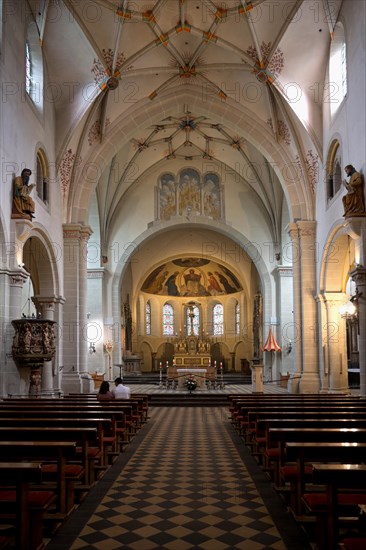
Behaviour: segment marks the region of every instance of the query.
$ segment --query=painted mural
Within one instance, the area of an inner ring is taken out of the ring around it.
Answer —
[[[202,258],[179,258],[161,265],[155,269],[145,280],[141,288],[142,291],[147,293],[168,296],[194,297],[215,296],[230,294],[238,292],[242,290],[242,286],[236,276],[231,271],[221,264]]]
[[[222,189],[220,183],[219,177],[216,173],[208,172],[201,176],[198,171],[192,168],[185,168],[176,176],[171,173],[165,173],[160,176],[158,184],[158,202],[159,212],[158,217],[163,220],[168,220],[175,216],[198,215],[204,215],[213,219],[218,219],[222,218]]]

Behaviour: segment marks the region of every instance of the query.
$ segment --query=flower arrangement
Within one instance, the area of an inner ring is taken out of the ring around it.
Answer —
[[[197,382],[194,376],[191,375],[190,377],[185,380],[185,385],[189,391],[190,392],[191,392],[196,389],[197,385]]]

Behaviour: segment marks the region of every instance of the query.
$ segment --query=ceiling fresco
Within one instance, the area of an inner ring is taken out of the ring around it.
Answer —
[[[141,290],[147,293],[166,296],[185,297],[196,297],[215,296],[231,294],[242,291],[242,286],[233,272],[221,264],[202,258],[196,258],[178,258],[166,263],[162,264],[150,273],[142,285]]]

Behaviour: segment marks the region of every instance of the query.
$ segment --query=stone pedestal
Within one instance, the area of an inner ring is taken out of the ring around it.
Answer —
[[[263,365],[253,365],[251,366],[252,374],[252,393],[263,393]]]

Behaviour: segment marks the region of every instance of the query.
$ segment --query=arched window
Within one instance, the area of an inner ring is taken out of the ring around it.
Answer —
[[[31,95],[32,89],[32,65],[30,49],[29,44],[27,41],[25,44],[25,51],[26,55],[25,64],[25,83],[26,91],[28,95]]]
[[[330,200],[337,194],[341,187],[342,183],[342,163],[340,142],[338,140],[334,140],[331,145],[329,150],[327,162],[327,200]]]
[[[187,336],[198,336],[200,332],[200,311],[198,306],[194,304],[193,308],[187,308],[186,313]]]
[[[163,335],[168,336],[174,336],[174,311],[172,305],[166,303],[163,307]]]
[[[49,177],[48,168],[48,164],[45,152],[41,149],[37,150],[36,166],[37,164],[36,183],[36,188],[38,197],[44,202],[48,204],[49,198],[49,191],[48,187]]]
[[[151,335],[151,305],[149,300],[146,304],[145,311],[145,329],[146,335]]]
[[[32,101],[33,106],[40,112],[43,110],[43,88],[44,80],[43,59],[42,48],[40,44],[40,37],[38,28],[35,20],[28,23],[25,45],[25,88],[27,95]]]
[[[240,306],[238,302],[236,302],[235,309],[235,334],[238,335],[240,334]]]
[[[220,304],[216,304],[213,309],[213,334],[217,336],[218,335],[223,335],[224,331],[224,323],[223,306]]]
[[[330,110],[332,115],[336,113],[347,93],[347,69],[346,48],[345,33],[342,23],[338,22],[335,27],[330,50],[329,73],[329,90],[327,90],[328,100],[330,103]]]

